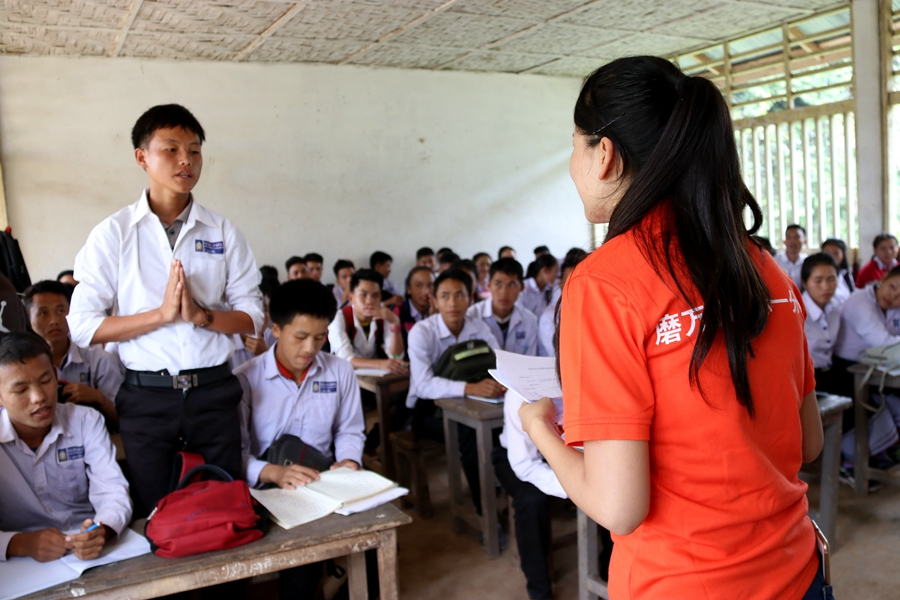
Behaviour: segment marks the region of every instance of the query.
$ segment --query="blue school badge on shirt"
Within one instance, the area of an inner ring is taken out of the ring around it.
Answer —
[[[526,332],[524,331],[517,331],[516,334],[516,340],[524,340],[526,337]]]
[[[321,382],[317,381],[313,383],[313,393],[337,393],[337,382]]]
[[[224,254],[224,242],[212,242],[201,240],[195,240],[195,251],[211,254],[216,254],[220,255]]]
[[[82,459],[84,458],[84,446],[75,446],[70,448],[59,449],[57,452],[57,462],[60,463]]]

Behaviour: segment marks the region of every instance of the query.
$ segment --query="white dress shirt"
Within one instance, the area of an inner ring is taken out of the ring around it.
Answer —
[[[332,289],[332,293],[336,301],[338,309],[340,309],[344,303],[343,298],[344,290],[338,284],[334,284]]]
[[[122,383],[125,375],[124,368],[117,356],[112,355],[99,346],[92,346],[88,348],[80,348],[70,340],[69,349],[57,371],[58,380],[82,384],[99,390],[110,402],[115,403],[115,398]]]
[[[528,310],[534,315],[540,315],[547,306],[552,303],[554,297],[558,297],[557,295],[558,285],[545,286],[544,290],[539,289],[535,279],[533,278],[527,278],[524,282],[524,287],[517,301],[518,305]]]
[[[834,353],[844,360],[857,362],[862,354],[870,347],[892,344],[900,342],[900,309],[889,309],[886,314],[877,303],[875,293],[877,284],[872,284],[858,290],[845,301],[840,310],[841,322]]]
[[[838,271],[837,286],[834,297],[838,304],[838,305],[842,305],[856,289],[852,276],[847,277],[848,271],[847,269],[842,269]]]
[[[810,354],[817,369],[829,367],[832,365],[832,358],[841,323],[840,306],[836,298],[832,298],[823,309],[816,304],[805,290],[802,295],[807,312],[807,316],[804,326]]]
[[[463,327],[458,336],[454,337],[439,313],[427,318],[415,325],[410,332],[408,338],[409,344],[408,353],[410,365],[410,386],[406,404],[408,408],[413,408],[418,398],[433,400],[445,398],[462,398],[465,394],[466,382],[436,377],[433,370],[446,350],[457,343],[478,339],[487,342],[492,349],[497,350],[501,348],[499,343],[493,335],[487,325],[480,319],[466,316]]]
[[[101,522],[120,534],[132,517],[132,506],[128,485],[115,459],[116,452],[107,432],[102,414],[92,409],[74,404],[58,404],[50,430],[36,451],[32,451],[18,436],[6,410],[0,408],[0,487],[3,491],[0,501],[0,561],[6,561],[8,543],[15,534],[54,527],[64,532],[79,529],[86,518]]]
[[[393,296],[400,295],[402,296],[398,287],[393,282],[384,277],[383,282],[382,290],[388,293]]]
[[[802,289],[802,281],[801,276],[802,264],[808,255],[805,253],[800,253],[796,262],[792,262],[788,257],[785,250],[781,250],[776,254],[774,258],[777,264],[792,278],[799,289]]]
[[[501,344],[501,349],[518,354],[536,356],[538,352],[538,327],[537,318],[525,308],[514,305],[513,310],[509,317],[508,325],[505,337],[493,313],[492,303],[489,299],[470,306],[467,312],[467,317],[480,318],[489,328],[494,336]]]
[[[377,344],[377,328],[380,321],[382,323],[383,331],[383,350],[386,356],[390,357],[389,353],[394,335],[391,330],[391,325],[379,319],[374,319],[370,322],[368,335],[366,334],[352,308],[355,330],[352,342],[347,333],[346,321],[343,310],[338,310],[334,319],[328,326],[328,339],[331,345],[331,353],[343,359],[348,361],[355,356],[366,359],[379,359]]]
[[[258,458],[285,433],[294,435],[326,456],[335,457],[337,462],[349,459],[362,465],[362,453],[365,440],[363,414],[359,388],[353,368],[347,361],[319,351],[300,385],[280,373],[275,357],[275,345],[265,353],[245,363],[235,371],[243,390],[241,405],[243,470],[246,481],[252,486],[259,484],[259,475],[266,462]]]
[[[146,189],[137,203],[122,209],[96,226],[75,259],[75,275],[79,282],[74,291],[68,318],[72,338],[81,348],[90,346],[94,335],[111,308],[116,315],[127,316],[154,310],[162,304],[172,260],[181,259],[192,296],[201,306],[218,311],[236,310],[249,314],[258,332],[264,321],[263,302],[258,286],[260,276],[252,252],[241,233],[226,219],[204,208],[194,199],[188,219],[180,232],[173,251],[159,219],[150,209]],[[125,367],[139,371],[160,371],[165,369],[172,375],[185,370],[216,366],[227,362],[235,347],[231,336],[195,326],[179,319],[149,333],[118,343],[118,353]]]
[[[554,472],[543,458],[536,446],[522,429],[521,420],[518,415],[518,410],[525,401],[520,395],[510,389],[505,395],[504,406],[504,427],[500,437],[500,445],[507,449],[510,466],[518,479],[532,484],[545,494],[563,498],[567,496]]]
[[[538,325],[539,356],[555,357],[556,353],[553,340],[556,330],[556,304],[552,303],[544,309],[539,318]]]

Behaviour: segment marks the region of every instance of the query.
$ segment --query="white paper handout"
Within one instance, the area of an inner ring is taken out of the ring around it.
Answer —
[[[136,557],[150,552],[150,544],[144,537],[130,529],[126,528],[115,542],[108,545],[97,559],[89,560],[80,560],[70,553],[58,560],[46,563],[41,563],[28,557],[15,557],[0,563],[0,600],[16,598],[77,579],[87,569]]]
[[[356,471],[343,467],[338,469],[320,472],[320,480],[292,490],[277,488],[262,490],[250,489],[251,495],[268,509],[274,521],[282,527],[288,529],[325,517],[341,508],[378,495],[397,487],[396,483],[385,478],[372,471],[362,470]],[[394,498],[390,498],[379,503],[384,503]]]
[[[557,375],[554,357],[541,357],[521,355],[496,349],[497,368],[489,371],[492,377],[502,385],[516,392],[528,402],[536,401],[543,397],[554,398],[563,396]]]
[[[363,376],[382,377],[388,375],[390,372],[386,370],[373,368],[359,368],[354,370],[356,376]]]

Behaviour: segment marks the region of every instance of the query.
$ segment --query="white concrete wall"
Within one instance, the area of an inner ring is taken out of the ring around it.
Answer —
[[[420,245],[449,246],[466,257],[483,250],[495,254],[500,245],[513,245],[526,263],[534,246],[545,243],[560,257],[571,246],[587,246],[590,240],[580,201],[568,175],[573,106],[580,82],[563,78],[309,65],[238,64],[98,59],[0,57],[0,149],[11,224],[35,281],[69,267],[94,224],[139,197],[147,178],[134,162],[129,130],[138,116],[151,105],[174,102],[188,106],[207,130],[202,177],[194,192],[201,203],[233,220],[249,239],[259,264],[275,264],[284,277],[283,262],[289,255],[317,251],[325,255],[328,281],[332,262],[341,257],[363,264],[372,250],[381,249],[395,256],[395,282],[401,282]]]

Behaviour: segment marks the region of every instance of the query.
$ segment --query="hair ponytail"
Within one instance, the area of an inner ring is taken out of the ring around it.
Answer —
[[[698,77],[687,77],[669,61],[654,57],[634,57],[615,60],[592,74],[585,82],[575,110],[575,123],[581,132],[593,132],[607,120],[608,126],[589,143],[599,143],[601,137],[609,137],[623,158],[624,175],[631,183],[611,215],[607,241],[639,226],[646,216],[662,201],[669,201],[673,228],[663,228],[662,236],[641,227],[635,233],[643,253],[659,275],[668,272],[685,302],[692,305],[699,299],[703,306],[698,339],[691,358],[689,378],[699,388],[699,371],[721,331],[737,399],[754,416],[747,357],[752,357],[751,341],[762,332],[767,322],[771,300],[769,292],[747,249],[748,235],[756,233],[762,221],[762,211],[742,180],[730,114],[721,94],[712,82]],[[743,223],[745,208],[752,214],[752,225],[748,230]],[[612,122],[620,113],[624,117]]]

